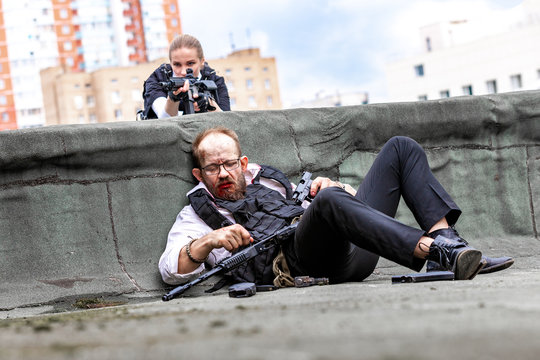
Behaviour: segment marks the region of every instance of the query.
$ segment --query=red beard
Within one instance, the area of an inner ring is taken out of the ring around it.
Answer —
[[[233,201],[245,198],[246,186],[245,178],[242,176],[238,178],[238,182],[228,177],[218,182],[214,188],[204,181],[203,181],[213,196],[220,199]]]

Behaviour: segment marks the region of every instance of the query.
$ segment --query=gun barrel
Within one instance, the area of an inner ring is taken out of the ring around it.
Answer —
[[[223,267],[217,266],[194,280],[183,285],[178,286],[163,296],[162,299],[164,301],[168,301],[182,294],[189,289],[194,286],[223,271]]]

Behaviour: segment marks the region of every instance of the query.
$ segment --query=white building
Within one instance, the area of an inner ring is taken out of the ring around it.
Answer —
[[[336,92],[335,94],[331,94],[321,93],[316,94],[315,98],[297,103],[293,104],[290,108],[308,108],[329,107],[346,106],[368,104],[369,101],[367,92],[350,92],[344,93]]]
[[[22,128],[45,125],[45,118],[40,79],[40,70],[51,67],[60,66],[67,72],[90,72],[107,67],[126,66],[139,64],[168,56],[168,47],[174,36],[181,33],[181,27],[177,0],[0,0],[0,39],[5,40],[0,42],[0,130]]]
[[[408,101],[427,100],[466,95],[479,95],[523,90],[540,89],[540,0],[525,0],[522,4],[505,12],[492,14],[476,20],[460,20],[426,26],[419,29],[424,49],[422,53],[387,65],[386,70],[389,101]]]

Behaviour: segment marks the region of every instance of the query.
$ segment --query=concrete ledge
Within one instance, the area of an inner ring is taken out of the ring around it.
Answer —
[[[392,136],[405,135],[413,138],[426,148],[433,171],[464,211],[459,228],[461,233],[488,254],[503,254],[531,258],[539,254],[540,208],[540,90],[485,96],[474,96],[424,102],[381,104],[335,108],[219,113],[187,116],[175,119],[86,125],[53,126],[45,128],[0,132],[0,274],[0,309],[50,302],[65,296],[104,293],[120,294],[164,289],[157,271],[157,262],[164,247],[168,231],[181,207],[186,203],[185,193],[192,187],[190,148],[192,139],[203,128],[218,125],[230,127],[239,132],[244,152],[254,162],[273,165],[285,171],[294,182],[304,169],[358,185],[380,147]],[[402,206],[397,216],[404,222],[414,224],[414,220]],[[382,260],[380,267],[394,266]],[[538,269],[538,261],[527,262]]]

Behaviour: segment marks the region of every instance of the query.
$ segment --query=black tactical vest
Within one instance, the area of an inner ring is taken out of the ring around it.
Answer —
[[[192,207],[201,219],[214,230],[233,224],[220,213],[217,206],[227,209],[231,212],[236,222],[246,228],[252,236],[255,242],[266,236],[274,233],[290,224],[292,219],[302,214],[304,210],[301,206],[297,205],[291,200],[292,196],[291,184],[285,175],[280,171],[268,166],[263,166],[253,181],[247,186],[245,199],[231,201],[213,198],[205,189],[199,189],[188,195]],[[272,284],[274,277],[272,266],[273,259],[279,252],[279,247],[258,256],[250,262],[239,267],[232,271],[232,279],[234,283],[243,282],[253,282],[257,284]],[[286,199],[278,192],[260,184],[260,177],[276,180],[283,185],[286,190]]]

